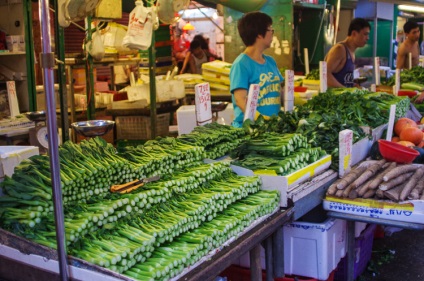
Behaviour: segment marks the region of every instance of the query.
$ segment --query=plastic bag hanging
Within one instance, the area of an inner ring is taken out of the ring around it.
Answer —
[[[105,54],[105,50],[100,32],[98,29],[98,26],[96,26],[96,32],[93,33],[91,41],[88,42],[86,47],[89,53],[94,59],[98,61],[102,60]]]
[[[136,1],[136,6],[130,14],[128,28],[127,33],[123,40],[123,46],[132,49],[143,50],[147,50],[151,45],[154,20],[153,14],[154,16],[153,8],[149,7],[144,7],[142,1]]]

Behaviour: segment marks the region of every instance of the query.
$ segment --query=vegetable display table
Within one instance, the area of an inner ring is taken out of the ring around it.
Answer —
[[[351,214],[342,213],[334,211],[331,211],[326,214],[330,217],[347,220],[347,249],[347,273],[348,279],[345,281],[354,281],[354,274],[355,252],[355,221],[361,222],[377,224],[415,230],[424,230],[424,224],[413,223],[409,222],[397,221],[384,219],[369,217],[362,216]]]
[[[234,259],[238,258],[247,251],[251,250],[251,255],[254,261],[251,271],[255,274],[252,280],[262,280],[257,277],[261,274],[259,248],[262,241],[266,240],[266,246],[269,257],[267,267],[271,269],[274,263],[276,265],[275,276],[283,276],[284,272],[283,268],[282,231],[282,225],[290,221],[293,212],[292,208],[279,210],[254,226],[229,244],[207,261],[194,268],[178,280],[213,280],[216,275],[230,265]],[[57,258],[57,252],[54,250],[17,236],[0,228],[0,275],[6,279],[11,278],[22,280],[29,280],[28,276],[37,277],[41,280],[52,280],[58,278]],[[69,260],[71,276],[77,280],[108,280],[112,281],[119,280],[133,280],[127,277],[109,270],[76,258],[70,257]]]

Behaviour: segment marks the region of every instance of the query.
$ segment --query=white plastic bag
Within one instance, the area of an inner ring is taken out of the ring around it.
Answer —
[[[105,50],[100,32],[98,30],[92,34],[92,38],[91,41],[88,42],[86,47],[89,53],[94,59],[95,60],[99,61],[102,60],[105,54]]]
[[[132,49],[143,50],[147,50],[151,45],[153,28],[154,22],[156,19],[154,13],[153,8],[149,7],[144,7],[142,1],[136,1],[136,6],[130,14],[128,28],[126,35],[123,40],[123,46]]]

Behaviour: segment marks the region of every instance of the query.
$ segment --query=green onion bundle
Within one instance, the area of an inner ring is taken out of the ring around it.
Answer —
[[[246,134],[244,130],[240,128],[235,128],[231,126],[223,125],[216,123],[213,123],[202,126],[196,126],[191,133],[179,136],[179,139],[189,144],[197,146],[204,147],[206,155],[205,156],[210,159],[215,159],[224,156],[228,153],[234,149],[246,138]]]

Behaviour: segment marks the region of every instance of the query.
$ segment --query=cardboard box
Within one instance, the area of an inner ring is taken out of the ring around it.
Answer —
[[[284,233],[284,270],[286,274],[300,275],[319,279],[320,280],[326,280],[330,274],[337,266],[342,257],[344,257],[347,251],[346,232],[346,220],[334,219],[330,218],[321,223],[299,222],[296,221],[283,227]]]
[[[250,176],[255,175],[259,175],[262,180],[262,189],[267,190],[280,190],[280,207],[287,207],[287,199],[288,191],[294,187],[304,182],[319,173],[326,170],[330,167],[331,163],[331,156],[327,155],[313,163],[289,175],[285,176],[281,176],[258,174],[253,171],[239,166],[231,165],[233,171],[240,175]]]
[[[34,155],[39,155],[39,148],[35,146],[0,146],[0,177],[8,176],[12,176],[14,172],[14,168],[23,160],[28,158]]]
[[[358,199],[351,199],[331,197],[326,197],[323,202],[323,206],[325,210],[355,215],[359,216],[384,219],[396,221],[418,223],[422,224],[424,221],[424,200],[413,200],[396,203],[391,201],[382,201],[378,200],[357,198]]]

